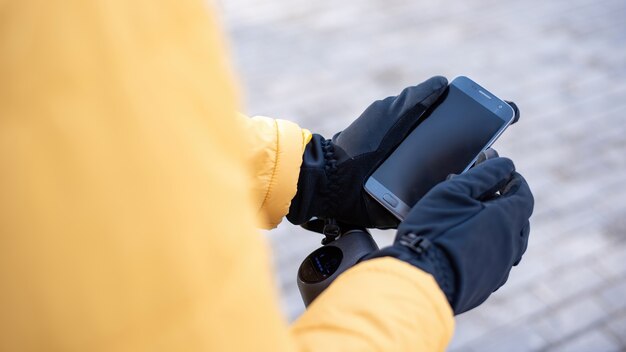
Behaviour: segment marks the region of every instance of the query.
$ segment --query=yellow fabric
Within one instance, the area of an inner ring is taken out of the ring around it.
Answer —
[[[298,342],[312,350],[329,351],[443,351],[451,337],[453,326],[452,313],[443,294],[439,289],[433,277],[401,261],[391,258],[382,258],[364,262],[347,271],[340,277],[312,303],[307,312],[291,328]]]
[[[275,122],[272,134],[271,120],[256,119],[257,130],[251,132],[234,116],[237,104],[222,43],[213,16],[203,0],[17,0],[0,2],[0,302],[0,351],[111,351],[225,351],[362,350],[366,349],[403,350],[419,346],[441,350],[451,334],[452,315],[443,296],[429,275],[389,258],[358,265],[334,284],[290,330],[279,310],[264,239],[255,231],[260,219],[272,226],[286,210],[297,176],[297,157],[309,134],[286,122]],[[257,149],[251,148],[249,142],[257,141]]]
[[[261,226],[268,229],[276,227],[288,211],[291,199],[295,196],[297,188],[297,181],[303,152],[306,145],[310,140],[312,136],[308,130],[302,129],[295,123],[288,121],[259,116],[249,118],[239,115],[248,132],[249,138],[250,164],[254,174],[253,194],[256,207],[260,213]]]

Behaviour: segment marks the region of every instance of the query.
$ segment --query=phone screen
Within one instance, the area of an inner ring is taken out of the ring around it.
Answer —
[[[442,102],[409,135],[375,172],[372,176],[399,199],[411,207],[433,187],[452,173],[461,174],[489,142],[507,122],[453,84],[451,84]]]

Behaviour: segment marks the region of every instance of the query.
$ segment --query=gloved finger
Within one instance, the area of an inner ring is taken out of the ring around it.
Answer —
[[[435,76],[415,86],[405,88],[394,100],[390,107],[391,116],[395,116],[399,117],[408,113],[411,112],[415,115],[420,114],[434,104],[444,92],[447,88],[448,82],[446,78],[441,76]],[[414,112],[412,111],[418,107],[422,111]]]
[[[484,162],[461,175],[457,176],[450,180],[440,183],[435,189],[455,192],[464,194],[476,200],[482,200],[493,195],[497,191],[506,185],[515,171],[515,167],[511,159],[498,157]]]
[[[528,220],[527,220],[525,225],[520,233],[520,246],[519,255],[517,259],[513,264],[513,266],[517,266],[520,262],[522,258],[523,255],[527,249],[530,230],[530,224]]]
[[[499,157],[499,156],[498,152],[494,149],[493,148],[489,148],[479,153],[479,154],[474,165],[475,166],[476,166],[485,161],[491,159]]]
[[[474,167],[487,160],[499,157],[499,156],[498,152],[494,149],[493,148],[489,148],[479,153],[479,154],[476,161],[472,167]],[[489,200],[491,199],[500,196],[496,193],[492,193],[494,194],[488,195],[483,199],[485,200]]]
[[[332,140],[336,147],[348,153],[351,158],[365,153],[382,150],[389,151],[396,147],[416,125],[425,111],[443,94],[447,86],[447,78],[435,76],[416,86],[406,88],[398,95],[374,102],[363,112],[361,116],[340,133],[334,136]],[[367,143],[363,142],[366,137]]]
[[[501,196],[490,200],[488,204],[493,205],[492,209],[497,209],[500,214],[495,216],[505,216],[510,220],[512,225],[522,227],[532,214],[534,206],[534,198],[527,182],[519,173],[515,172],[508,183],[506,183],[500,190]]]
[[[514,111],[514,117],[512,122],[510,123],[512,124],[517,123],[520,117],[520,113],[519,109],[515,103],[514,102],[505,100],[505,101]]]
[[[487,160],[499,157],[498,151],[492,148],[489,148],[484,151],[480,152],[476,159],[475,164],[471,167],[474,167]],[[457,174],[452,173],[452,174],[447,175],[446,180],[450,180],[455,177],[459,175]]]

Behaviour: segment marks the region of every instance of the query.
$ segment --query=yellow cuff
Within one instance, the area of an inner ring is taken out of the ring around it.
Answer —
[[[261,212],[265,213],[262,226],[269,229],[277,226],[288,212],[290,203],[297,191],[297,184],[304,151],[306,145],[311,139],[312,135],[310,131],[301,128],[296,124],[289,121],[275,119],[274,123],[276,136],[274,168],[261,207]]]

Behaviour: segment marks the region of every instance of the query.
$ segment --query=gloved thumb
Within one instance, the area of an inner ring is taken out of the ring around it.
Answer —
[[[512,161],[507,158],[498,157],[484,161],[465,173],[455,177],[447,182],[447,186],[455,191],[466,195],[474,199],[481,201],[491,197],[495,192],[499,190],[507,184],[515,171],[515,167]]]

